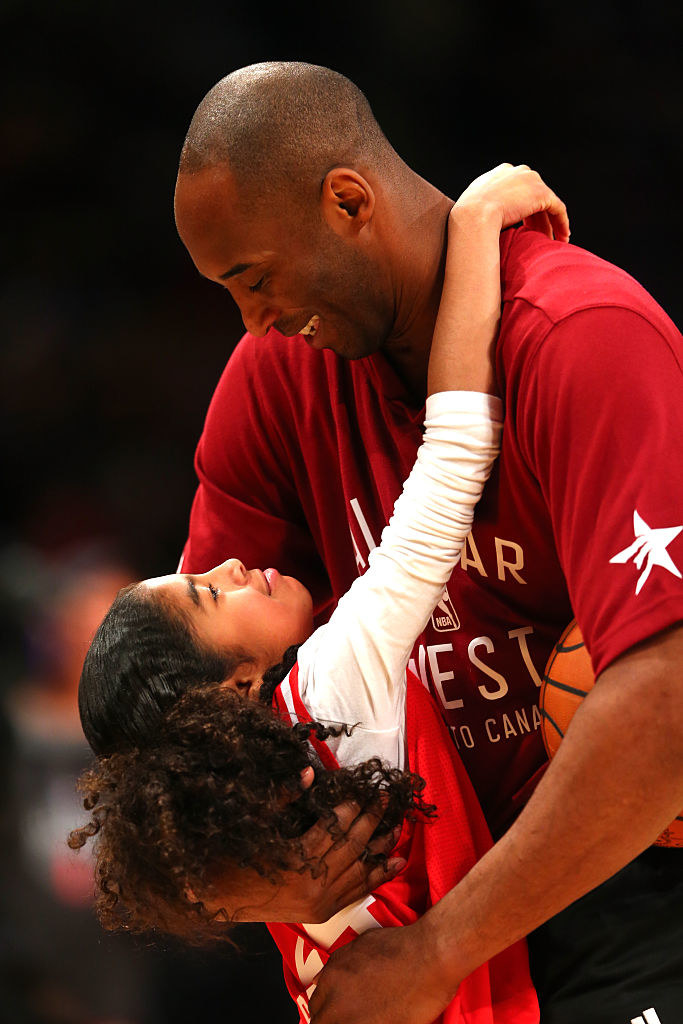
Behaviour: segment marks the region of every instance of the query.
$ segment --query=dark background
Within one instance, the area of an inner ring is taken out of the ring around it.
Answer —
[[[236,67],[267,59],[301,59],[330,66],[348,75],[365,91],[391,142],[411,166],[454,198],[475,175],[503,160],[536,166],[569,205],[573,241],[618,264],[638,278],[680,326],[683,312],[679,250],[681,235],[683,6],[622,0],[511,3],[381,0],[362,6],[288,5],[276,11],[259,3],[151,3],[3,0],[0,15],[4,54],[0,111],[3,246],[0,282],[0,419],[3,491],[0,526],[2,672],[8,686],[33,668],[25,626],[43,568],[56,570],[89,540],[103,546],[135,577],[173,571],[183,543],[194,485],[192,457],[212,388],[242,329],[229,297],[197,275],[176,235],[171,209],[178,153],[194,107],[215,81]],[[235,973],[195,959],[195,967],[166,971],[178,1019],[201,995],[203,1021],[226,1020],[226,1005],[241,1005],[240,1020],[266,1020],[265,1011],[234,989]],[[176,1020],[168,1006],[155,1019]]]
[[[495,6],[484,2],[382,0],[349,10],[312,5],[308,13],[274,14],[260,3],[134,4],[126,0],[5,2],[0,29],[6,51],[1,109],[3,265],[0,281],[0,408],[6,493],[2,508],[2,536],[53,548],[87,532],[112,534],[145,575],[173,567],[183,542],[194,483],[192,456],[212,387],[242,328],[229,297],[197,276],[174,230],[172,197],[179,150],[194,108],[209,87],[232,68],[264,59],[305,59],[341,70],[363,87],[390,140],[411,166],[455,198],[473,176],[501,161],[527,162],[539,169],[570,206],[574,241],[619,264],[637,277],[680,324],[682,309],[679,245],[681,237],[683,6],[603,0],[574,4],[541,2]]]

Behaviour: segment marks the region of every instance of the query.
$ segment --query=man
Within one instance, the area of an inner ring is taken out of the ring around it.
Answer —
[[[683,649],[683,567],[681,339],[673,324],[633,279],[589,254],[515,228],[501,238],[503,313],[497,349],[498,383],[507,408],[502,455],[482,500],[470,541],[414,657],[414,668],[439,700],[498,843],[459,885],[412,927],[365,935],[332,957],[309,1004],[314,1024],[432,1021],[470,970],[523,935],[530,935],[532,966],[546,1024],[673,1021],[683,1001],[683,943],[678,923],[683,902],[679,851],[648,848],[683,806],[683,704],[679,678]],[[428,351],[442,283],[446,219],[453,202],[406,167],[384,138],[364,97],[348,80],[326,69],[297,64],[271,64],[242,69],[215,85],[195,113],[182,154],[176,193],[178,230],[200,272],[230,290],[249,330],[231,359],[214,396],[196,458],[200,479],[182,569],[200,572],[227,556],[302,574],[323,615],[366,564],[419,445]],[[553,642],[575,613],[600,680],[580,709],[545,776],[536,704],[542,666]]]

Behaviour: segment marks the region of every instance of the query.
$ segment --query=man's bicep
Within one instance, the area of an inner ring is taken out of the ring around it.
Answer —
[[[678,457],[683,441],[683,383],[680,337],[663,335],[638,314],[622,309],[606,308],[579,313],[553,328],[541,347],[528,377],[528,402],[523,411],[527,448],[550,512],[558,552],[568,585],[571,601],[598,672],[628,648],[683,617],[683,461]]]

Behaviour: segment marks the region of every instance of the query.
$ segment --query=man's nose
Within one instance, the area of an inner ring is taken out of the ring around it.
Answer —
[[[243,322],[247,331],[255,337],[264,337],[282,313],[280,309],[266,303],[253,301],[247,302],[242,301],[240,306]]]

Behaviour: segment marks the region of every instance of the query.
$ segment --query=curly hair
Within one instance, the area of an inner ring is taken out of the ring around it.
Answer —
[[[345,727],[334,728],[317,723],[289,725],[271,709],[238,697],[227,688],[215,684],[193,689],[182,696],[165,716],[153,743],[103,757],[79,782],[86,809],[92,812],[90,822],[69,834],[69,845],[76,850],[95,836],[97,913],[105,929],[138,932],[160,931],[196,944],[227,938],[226,915],[211,913],[197,894],[207,893],[213,878],[226,867],[251,868],[276,885],[288,869],[308,870],[315,876],[325,869],[319,860],[306,857],[301,836],[319,818],[327,819],[332,836],[336,825],[331,809],[351,798],[364,810],[381,798],[385,812],[375,835],[386,834],[406,818],[431,816],[435,809],[421,801],[425,783],[417,775],[385,766],[377,759],[332,771],[321,769],[307,740],[313,730],[320,739],[339,734]],[[302,793],[300,783],[301,770],[315,762],[314,784]],[[233,919],[239,908],[224,908],[228,919]]]

